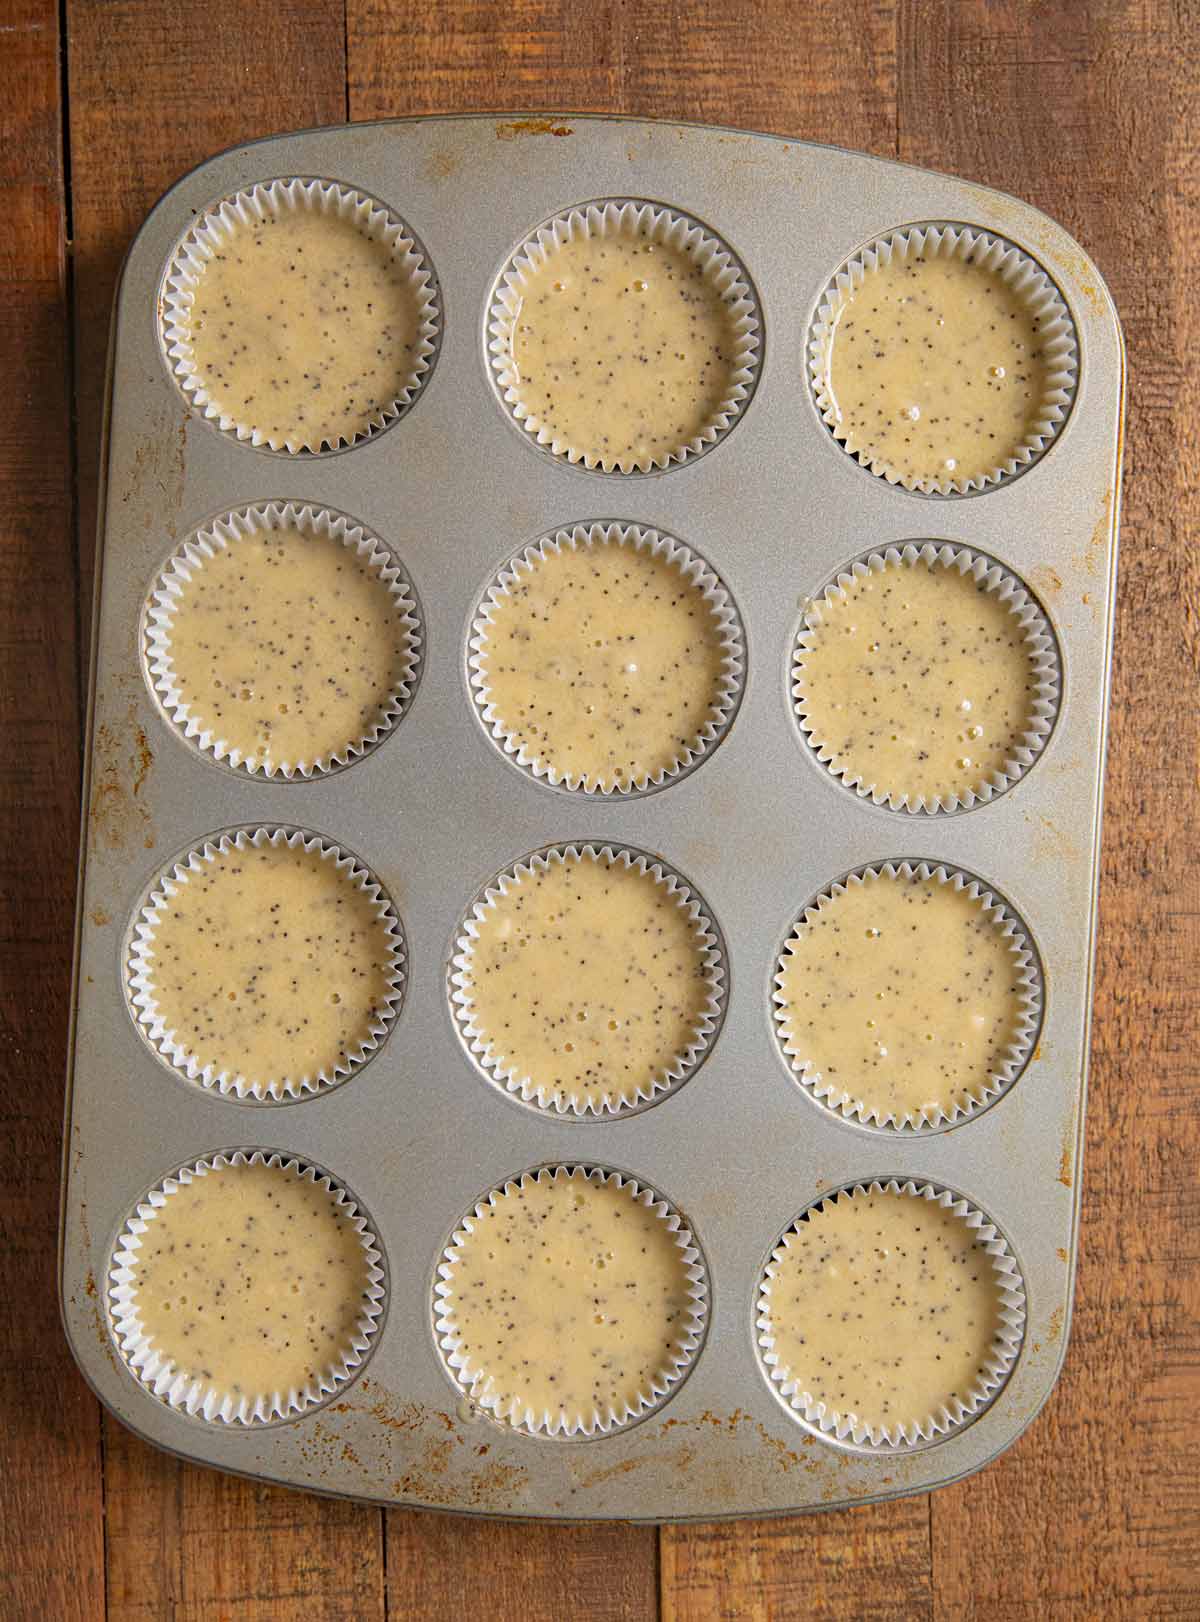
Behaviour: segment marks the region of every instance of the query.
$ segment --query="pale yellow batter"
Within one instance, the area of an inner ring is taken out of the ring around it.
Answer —
[[[800,921],[782,956],[776,1004],[786,1053],[832,1091],[832,1102],[860,1103],[880,1121],[931,1122],[980,1101],[991,1077],[999,1073],[1022,1025],[1022,976],[1013,944],[980,903],[948,881],[869,872],[819,901],[814,914]]]
[[[632,1104],[669,1080],[667,1073],[688,1051],[703,1026],[710,985],[701,928],[666,885],[618,859],[588,854],[543,866],[511,883],[479,920],[461,977],[466,1003],[463,1011],[485,1044],[488,1062],[521,1082],[527,1092],[580,1111]]]
[[[371,900],[318,851],[267,844],[220,852],[178,881],[148,944],[151,992],[159,1017],[187,1059],[243,1079],[248,1090],[273,1093],[322,1073],[332,1081],[336,1070],[360,1057],[389,994],[390,937]]]
[[[239,535],[195,568],[174,602],[168,634],[172,682],[193,721],[237,760],[268,771],[316,763],[361,742],[379,721],[414,665],[413,647],[402,604],[392,596],[377,567],[369,565],[339,539],[290,526]]]
[[[920,561],[914,564],[893,563],[855,579],[820,603],[821,622],[809,634],[810,647],[798,650],[795,671],[796,704],[813,743],[830,756],[831,769],[866,787],[926,802],[977,792],[1003,771],[1031,724],[1038,679],[1024,628],[1000,598],[954,568]]]
[[[711,424],[729,395],[739,349],[728,299],[690,255],[631,227],[603,235],[578,235],[557,247],[525,278],[511,336],[516,402],[563,448],[606,470],[629,471],[661,463],[684,448]]]
[[[1042,414],[1048,370],[1038,316],[998,273],[959,257],[894,257],[888,265],[867,272],[864,282],[846,295],[836,312],[824,362],[824,383],[836,409],[837,433],[850,450],[909,484],[965,481],[991,474],[1021,446]]]
[[[258,432],[271,447],[315,450],[348,442],[366,432],[413,378],[419,355],[422,298],[409,270],[388,245],[368,235],[360,223],[309,207],[285,208],[222,235],[220,247],[198,276],[187,326],[198,383],[218,412],[242,428]]]
[[[1001,1324],[1000,1297],[991,1258],[962,1219],[922,1196],[860,1192],[827,1201],[800,1221],[773,1262],[764,1300],[782,1378],[831,1413],[884,1431],[938,1417],[957,1398],[965,1404],[984,1373]]]
[[[684,763],[706,727],[720,715],[724,653],[720,622],[698,587],[667,559],[612,540],[547,551],[494,603],[482,640],[481,675],[496,723],[535,761],[550,768],[555,781],[577,779],[586,788],[627,789]]]
[[[154,1349],[185,1377],[234,1398],[303,1391],[340,1364],[351,1343],[367,1300],[368,1266],[360,1234],[325,1189],[283,1167],[243,1164],[215,1169],[179,1187],[148,1223],[133,1265],[134,1309]]]
[[[579,1169],[523,1179],[492,1195],[452,1253],[442,1313],[466,1366],[458,1372],[478,1402],[491,1398],[497,1417],[520,1423],[528,1411],[539,1424],[545,1416],[568,1430],[636,1412],[664,1377],[672,1374],[692,1329],[688,1275],[682,1249],[664,1221],[634,1198],[629,1187],[591,1180]]]

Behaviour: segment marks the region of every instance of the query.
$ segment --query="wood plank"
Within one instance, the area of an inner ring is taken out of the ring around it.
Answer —
[[[847,1622],[902,1622],[930,1616],[929,1499],[923,1496],[890,1503],[793,1518],[661,1529],[661,1589],[663,1622],[758,1622]]]
[[[75,271],[76,391],[79,432],[79,529],[85,637],[89,629],[98,463],[109,318],[117,274],[130,239],[160,195],[192,167],[232,144],[289,130],[342,121],[345,116],[344,20],[341,0],[267,0],[251,5],[221,0],[66,0]]]
[[[164,1618],[273,1622],[289,1618],[330,1622],[358,1622],[382,1616],[382,1518],[378,1510],[276,1488],[173,1462],[113,1422],[106,1437],[106,1508],[108,1545],[108,1617],[111,1622],[158,1622]]]
[[[387,1570],[389,1615],[410,1622],[499,1622],[562,1622],[571,1617],[589,1622],[641,1622],[655,1616],[656,1552],[654,1530],[615,1524],[570,1527],[480,1520],[455,1516],[396,1510],[387,1512]]]
[[[610,111],[738,124],[893,153],[895,140],[894,7],[886,0],[851,9],[828,0],[800,8],[782,0],[735,0],[716,8],[650,0],[631,11],[615,3],[582,9],[565,0],[531,0],[501,8],[480,2],[351,0],[347,10],[350,116],[365,119],[423,112],[547,108]],[[928,1607],[928,1523],[924,1500],[859,1514],[728,1527],[663,1529],[660,1536],[663,1617],[836,1614],[808,1607],[849,1602],[861,1616],[920,1613]],[[534,1617],[563,1615],[562,1595],[572,1593],[598,1615],[653,1615],[653,1595],[629,1587],[630,1566],[653,1584],[652,1533],[640,1529],[491,1529],[395,1514],[389,1517],[388,1574],[391,1603],[408,1615],[434,1615],[438,1587],[420,1572],[439,1569],[445,1551],[456,1552],[455,1574],[471,1597],[464,1615],[512,1615],[494,1596],[511,1591],[517,1608]]]
[[[5,1146],[0,1241],[0,1399],[5,1431],[5,1468],[0,1474],[0,1615],[19,1617],[91,1618],[103,1610],[101,1459],[97,1408],[66,1348],[58,1318],[55,1245],[78,810],[77,682],[66,288],[66,222],[62,163],[58,19],[55,0],[0,0],[5,92],[0,121],[0,183],[6,222],[0,257],[0,483],[0,704],[5,734],[0,770],[0,1036],[6,1082],[1,1130]]]
[[[1122,314],[1129,351],[1130,397],[1097,990],[1076,1318],[1065,1373],[1047,1411],[1015,1449],[979,1477],[934,1496],[932,1523],[936,1612],[939,1617],[1035,1618],[1200,1615],[1200,1451],[1197,1447],[1200,1299],[1196,1018],[1200,997],[1200,900],[1196,781],[1200,507],[1197,502],[1200,395],[1197,386],[1197,98],[1200,46],[1194,9],[1168,4],[948,0],[936,5],[906,3],[901,19],[901,156],[1019,191],[1060,219],[1096,257]]]
[[[117,271],[128,241],[161,192],[187,169],[225,146],[285,129],[338,121],[345,115],[343,10],[338,0],[280,0],[250,7],[223,0],[197,5],[175,0],[70,0],[68,21],[77,339],[76,382],[80,429],[81,523],[85,614],[88,605],[108,313]],[[110,1618],[332,1618],[370,1619],[384,1614],[380,1512],[257,1486],[185,1465],[157,1452],[105,1419],[107,1574]]]
[[[361,119],[438,112],[547,109],[608,112],[733,124],[854,146],[891,155],[895,144],[894,0],[873,0],[852,7],[825,0],[797,7],[791,0],[727,0],[720,6],[649,0],[631,9],[614,0],[580,8],[573,0],[516,0],[503,6],[477,0],[347,0],[347,42],[351,117]]]

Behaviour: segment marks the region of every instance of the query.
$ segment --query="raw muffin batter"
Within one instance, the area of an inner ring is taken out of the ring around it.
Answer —
[[[846,295],[835,313],[824,364],[824,383],[834,404],[838,435],[850,450],[909,484],[920,481],[938,484],[979,478],[1002,466],[1025,440],[1042,414],[1048,372],[1038,317],[999,274],[963,257],[894,257]]]
[[[400,395],[414,374],[419,349],[422,299],[409,271],[388,244],[369,237],[361,223],[310,207],[286,207],[222,236],[220,247],[198,275],[187,325],[197,380],[218,412],[242,428],[259,432],[271,447],[317,449],[361,436]]]
[[[389,702],[413,667],[412,645],[403,610],[381,578],[379,568],[363,563],[356,551],[330,535],[286,527],[239,535],[195,568],[174,604],[168,632],[172,678],[191,721],[214,735],[237,760],[268,770],[312,764],[362,741],[386,711]]]
[[[171,880],[173,892],[148,944],[151,993],[166,1029],[188,1059],[244,1080],[253,1091],[274,1092],[323,1072],[328,1079],[360,1055],[389,993],[390,937],[371,900],[320,853],[280,843],[223,851],[187,872],[186,882]]]
[[[895,1428],[937,1416],[957,1398],[965,1403],[983,1373],[1000,1327],[999,1294],[992,1260],[963,1220],[919,1195],[861,1192],[830,1199],[799,1222],[774,1260],[763,1300],[783,1380],[796,1382],[799,1392],[837,1414],[894,1434]]]
[[[852,876],[845,889],[820,899],[814,912],[800,922],[785,949],[778,978],[777,1013],[787,1054],[832,1089],[832,1102],[861,1103],[881,1121],[932,1121],[978,1102],[990,1078],[999,1071],[1021,1027],[1021,977],[1013,945],[981,905],[948,881],[867,872],[861,879]]]
[[[724,659],[720,624],[700,589],[664,558],[628,545],[602,541],[546,551],[491,608],[481,654],[481,671],[496,723],[536,761],[550,767],[556,780],[578,777],[587,788],[626,789],[683,763],[705,727],[718,716]]]
[[[323,1188],[284,1168],[242,1164],[215,1169],[178,1188],[147,1224],[134,1265],[135,1311],[155,1350],[186,1377],[233,1397],[301,1391],[339,1363],[350,1347],[367,1298],[368,1266],[359,1232]]]
[[[729,394],[739,352],[734,320],[725,297],[690,254],[653,240],[643,231],[631,227],[603,235],[577,235],[555,248],[525,278],[510,337],[516,401],[561,447],[606,470],[644,468],[678,453],[711,423]]]
[[[471,1384],[475,1400],[494,1399],[497,1416],[520,1422],[528,1409],[538,1423],[545,1414],[570,1429],[613,1416],[619,1421],[651,1395],[653,1383],[674,1372],[678,1353],[689,1338],[692,1323],[687,1268],[681,1247],[663,1219],[635,1199],[629,1187],[591,1180],[580,1170],[525,1178],[492,1195],[453,1251],[441,1313],[453,1326],[453,1339],[466,1364],[458,1376]]]
[[[1030,726],[1038,679],[1024,629],[1003,601],[957,569],[920,561],[914,564],[893,563],[858,577],[820,602],[821,621],[806,637],[812,646],[798,650],[795,671],[796,704],[813,744],[831,755],[831,769],[866,787],[929,802],[977,791],[1002,772]]]
[[[508,1072],[549,1103],[559,1102],[579,1111],[635,1103],[684,1056],[702,1026],[710,988],[700,927],[663,883],[621,861],[587,854],[564,861],[556,859],[511,883],[478,920],[462,974],[466,1013],[500,1073]]]

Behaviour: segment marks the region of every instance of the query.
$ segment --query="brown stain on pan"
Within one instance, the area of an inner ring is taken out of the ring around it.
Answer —
[[[139,839],[146,850],[154,847],[155,839],[150,813],[142,798],[154,764],[154,755],[138,716],[138,705],[131,699],[124,719],[103,721],[95,728],[91,792],[88,813],[90,849],[125,850],[128,840]]]
[[[678,1447],[644,1454],[637,1457],[628,1458],[613,1465],[594,1470],[577,1478],[577,1489],[588,1490],[617,1479],[648,1466],[667,1467],[674,1470],[686,1470],[696,1458],[697,1447],[689,1443],[681,1443]]]
[[[187,438],[189,411],[184,405],[176,429],[164,422],[161,431],[139,435],[134,439],[131,465],[127,471],[121,496],[121,505],[133,514],[142,508],[147,526],[160,523],[171,541],[177,537],[174,515],[182,503],[187,471]],[[157,304],[160,324],[165,310],[161,296]]]
[[[1059,1183],[1068,1188],[1072,1188],[1072,1179],[1071,1152],[1069,1144],[1064,1143],[1061,1153],[1057,1178]]]
[[[571,136],[574,132],[570,126],[547,118],[539,118],[504,122],[496,124],[496,135],[498,139],[508,141],[527,136],[548,135],[556,137]]]
[[[119,1355],[110,1327],[104,1303],[93,1276],[89,1271],[88,1278],[92,1329],[98,1347],[113,1370],[120,1373],[125,1366]]]
[[[1057,1247],[1056,1252],[1061,1261],[1065,1264],[1069,1263],[1069,1252],[1063,1247]]]
[[[395,1432],[409,1431],[418,1428],[423,1422],[426,1412],[416,1403],[405,1403],[400,1405],[399,1411],[393,1411],[388,1402],[381,1401],[365,1408],[354,1402],[345,1400],[330,1406],[330,1411],[336,1413],[366,1413],[384,1429]],[[366,1385],[365,1379],[361,1384]]]
[[[1095,268],[1083,252],[1073,245],[1066,245],[1051,236],[1045,227],[1038,222],[1032,234],[1032,251],[1050,273],[1057,278],[1065,278],[1090,306],[1095,315],[1102,316],[1106,313],[1106,305]],[[993,213],[1000,213],[994,200],[991,205]]]
[[[1044,599],[1050,599],[1062,592],[1063,582],[1058,571],[1050,565],[1039,565],[1030,571],[1030,582]]]
[[[1102,498],[1100,514],[1083,553],[1073,557],[1073,562],[1078,569],[1090,576],[1095,577],[1101,573],[1111,540],[1113,509],[1115,491],[1111,487]]]
[[[442,1508],[497,1510],[497,1500],[515,1497],[526,1488],[529,1472],[523,1467],[496,1462],[485,1467],[463,1481],[445,1482],[433,1477],[419,1465],[403,1475],[392,1479],[389,1491],[398,1499],[417,1498]]]
[[[398,1400],[379,1380],[364,1376],[353,1393],[328,1406],[328,1416],[354,1415],[375,1422],[378,1445],[355,1438],[363,1452],[379,1451],[379,1460],[373,1465],[363,1460],[339,1430],[315,1424],[309,1438],[309,1446],[326,1449],[322,1464],[351,1464],[366,1477],[371,1490],[445,1509],[472,1509],[504,1514],[527,1485],[528,1472],[524,1467],[495,1462],[482,1463],[465,1473],[453,1467],[470,1440],[471,1461],[486,1459],[491,1447],[464,1435],[454,1415],[416,1402]],[[405,1468],[401,1475],[388,1475],[400,1462]]]
[[[442,1440],[428,1443],[422,1452],[422,1468],[429,1473],[439,1476],[445,1474],[449,1467],[452,1457],[452,1441]]]
[[[1042,814],[1027,818],[1031,825],[1033,833],[1032,855],[1035,862],[1044,862],[1056,865],[1070,865],[1081,861],[1081,853],[1070,837],[1050,818]]]
[[[429,177],[435,181],[449,180],[457,175],[461,167],[461,157],[451,150],[442,150],[432,153],[428,166]]]
[[[763,1463],[789,1473],[794,1469],[801,1469],[810,1474],[819,1472],[821,1465],[812,1456],[806,1457],[770,1432],[764,1424],[742,1410],[736,1408],[729,1416],[723,1416],[706,1411],[693,1419],[668,1418],[659,1424],[659,1436],[664,1437],[677,1428],[690,1429],[693,1433],[714,1430],[736,1435],[748,1424],[757,1432],[761,1447],[754,1462]],[[801,1446],[811,1448],[815,1439],[807,1434],[797,1438]],[[689,1456],[676,1461],[680,1469],[692,1463],[695,1453],[693,1448]],[[628,1461],[628,1465],[635,1463],[652,1462],[659,1457],[670,1458],[669,1454],[647,1456],[646,1460]],[[594,1484],[591,1477],[580,1485]]]

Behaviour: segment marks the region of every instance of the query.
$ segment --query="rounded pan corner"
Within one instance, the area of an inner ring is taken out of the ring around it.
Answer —
[[[922,1491],[937,1491],[969,1479],[989,1467],[1018,1443],[1042,1414],[1054,1393],[1062,1373],[1070,1335],[1070,1324],[1068,1320],[1059,1339],[1058,1354],[1053,1364],[1048,1366],[1048,1374],[1033,1404],[1017,1425],[1000,1443],[995,1449],[963,1470],[927,1485]],[[904,1496],[914,1489],[906,1488],[895,1496]],[[1070,1302],[1068,1302],[1068,1318],[1070,1311]]]
[[[246,142],[235,142],[207,156],[184,171],[160,194],[144,217],[125,249],[114,283],[112,310],[115,325],[131,267],[140,255],[144,243],[151,241],[156,259],[163,257],[157,243],[166,218],[176,212],[176,201],[179,194],[189,189],[205,171],[222,169],[234,156],[244,157],[261,149],[266,149],[301,136],[317,135],[347,128],[343,123],[315,126],[297,131],[281,132]],[[183,217],[170,230],[172,241],[181,234],[186,221]],[[190,205],[185,212],[188,219],[203,212],[204,204],[198,207]],[[224,192],[218,182],[211,191],[211,201],[216,201]],[[114,349],[115,330],[110,337],[110,360]]]
[[[1055,217],[1025,199],[996,187],[948,176],[969,187],[994,204],[998,204],[1000,216],[1011,215],[1011,224],[1020,229],[1035,228],[1031,243],[1035,259],[1045,255],[1051,259],[1047,267],[1055,276],[1066,275],[1074,291],[1082,293],[1093,313],[1106,315],[1111,322],[1124,370],[1125,344],[1122,324],[1111,289],[1091,254]]]

